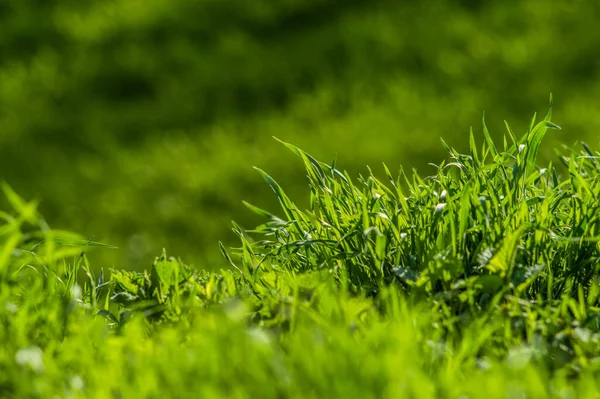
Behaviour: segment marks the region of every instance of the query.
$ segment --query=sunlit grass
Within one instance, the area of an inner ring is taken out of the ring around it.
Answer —
[[[494,143],[485,126],[482,141],[470,136],[468,153],[463,154],[441,141],[449,156],[431,177],[384,168],[388,177],[386,183],[369,174],[354,180],[335,163],[323,163],[293,145],[281,142],[304,163],[309,185],[309,207],[302,209],[266,171],[258,169],[282,206],[275,212],[245,202],[265,223],[249,231],[234,223],[241,247],[221,250],[232,268],[218,272],[196,270],[163,252],[146,272],[112,270],[110,277],[94,274],[87,260],[86,251],[103,245],[73,234],[51,230],[36,211],[36,202],[26,202],[5,184],[4,193],[14,210],[1,214],[0,235],[0,391],[6,397],[450,397],[597,397],[600,362],[599,254],[600,154],[583,145],[581,152],[562,153],[558,165],[539,166],[538,155],[541,141],[556,128],[549,113],[540,123],[533,119],[526,133],[518,137],[509,126],[503,143]]]

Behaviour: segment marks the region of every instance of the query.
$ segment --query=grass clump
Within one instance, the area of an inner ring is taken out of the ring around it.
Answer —
[[[246,204],[253,211],[265,218],[265,223],[249,231],[233,224],[242,245],[231,253],[220,247],[233,268],[219,272],[196,270],[163,252],[147,272],[113,270],[109,280],[94,275],[87,264],[86,250],[101,245],[49,229],[31,205],[4,187],[16,215],[2,214],[0,250],[0,339],[6,343],[0,357],[0,390],[8,397],[150,397],[198,395],[204,397],[511,397],[595,397],[599,391],[597,379],[600,368],[600,282],[598,266],[599,155],[584,145],[582,153],[563,153],[560,166],[537,167],[536,157],[547,129],[558,129],[548,115],[519,138],[510,129],[501,147],[496,147],[484,125],[484,143],[477,146],[471,133],[469,154],[461,154],[442,141],[451,158],[435,167],[436,174],[426,177],[400,171],[396,177],[385,167],[390,183],[383,183],[370,174],[355,181],[333,163],[323,163],[291,144],[283,143],[305,163],[311,196],[307,210],[298,208],[271,175],[259,170],[281,203],[280,215]]]
[[[479,325],[486,336],[472,354],[492,353],[503,357],[516,345],[526,343],[533,346],[552,370],[565,369],[575,372],[598,363],[600,278],[598,264],[599,193],[597,156],[584,144],[582,153],[561,157],[567,178],[551,164],[544,168],[537,168],[536,160],[541,142],[548,129],[559,129],[550,119],[550,111],[544,120],[536,124],[534,117],[526,134],[518,139],[507,123],[508,136],[500,149],[495,146],[484,124],[485,143],[478,149],[471,132],[469,154],[460,154],[441,140],[450,155],[450,161],[435,166],[437,174],[425,178],[400,172],[395,179],[384,164],[389,186],[370,175],[354,183],[349,176],[289,144],[283,143],[304,161],[310,182],[310,210],[302,211],[287,197],[280,186],[265,172],[260,171],[279,199],[284,216],[278,217],[248,204],[252,210],[269,218],[269,222],[250,232],[261,239],[252,243],[239,233],[242,241],[241,258],[244,269],[250,272],[260,268],[289,271],[294,274],[326,270],[349,292],[377,296],[384,287],[393,287],[418,303],[426,303],[447,339],[463,338],[467,331]]]

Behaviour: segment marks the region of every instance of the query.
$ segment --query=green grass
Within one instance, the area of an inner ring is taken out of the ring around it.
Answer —
[[[546,109],[546,95],[551,91],[561,100],[558,117],[564,130],[553,133],[541,152],[548,161],[555,146],[583,139],[595,148],[599,143],[600,119],[596,105],[600,90],[597,50],[600,46],[600,2],[583,0],[476,2],[461,0],[398,1],[390,0],[143,0],[31,1],[3,0],[0,9],[0,177],[26,198],[41,198],[40,209],[52,226],[73,230],[119,247],[120,251],[98,251],[89,257],[96,268],[115,267],[142,270],[157,248],[165,247],[204,268],[224,267],[215,239],[234,246],[237,238],[228,230],[231,219],[252,227],[258,220],[241,205],[240,198],[272,208],[270,189],[260,190],[260,178],[248,165],[257,165],[284,182],[289,194],[300,201],[305,190],[301,165],[280,154],[281,146],[270,138],[274,135],[328,161],[337,152],[340,164],[355,178],[369,164],[378,178],[386,178],[379,165],[383,160],[393,170],[416,167],[422,175],[433,173],[426,164],[444,157],[439,135],[466,152],[469,126],[477,127],[484,109],[494,138],[501,141],[502,118],[509,119],[517,131],[525,131],[530,113]]]
[[[494,143],[486,127],[480,141],[471,136],[464,154],[441,141],[448,155],[431,177],[385,169],[389,181],[382,182],[370,173],[354,180],[334,163],[322,163],[293,145],[282,142],[304,165],[309,184],[307,207],[300,207],[266,171],[258,170],[282,207],[274,213],[246,203],[265,222],[251,231],[234,224],[240,248],[221,250],[232,268],[218,272],[194,269],[163,252],[146,272],[115,270],[95,274],[88,262],[87,251],[103,246],[72,233],[51,230],[36,211],[37,203],[24,201],[5,184],[4,192],[14,210],[1,214],[0,237],[0,389],[3,397],[316,397],[471,397],[597,397],[600,392],[600,278],[599,261],[600,155],[584,144],[579,150],[561,152],[556,165],[541,165],[538,159],[541,140],[558,129],[548,115],[539,123],[533,119],[525,134],[518,135],[508,126],[502,143]]]

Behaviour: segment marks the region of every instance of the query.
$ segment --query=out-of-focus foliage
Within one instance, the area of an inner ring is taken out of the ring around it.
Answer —
[[[95,265],[139,267],[162,245],[203,267],[221,264],[215,240],[234,240],[228,226],[231,218],[252,226],[257,221],[242,208],[239,198],[266,205],[271,197],[249,165],[254,164],[274,173],[295,194],[305,183],[304,172],[279,155],[280,146],[271,139],[272,134],[329,160],[337,153],[353,175],[369,163],[380,176],[382,160],[394,170],[400,165],[418,167],[423,174],[435,172],[426,164],[442,158],[437,139],[442,135],[449,141],[465,135],[470,124],[479,130],[481,113],[486,110],[491,131],[498,131],[504,117],[522,134],[527,122],[521,116],[545,108],[549,91],[557,98],[556,116],[564,130],[552,133],[544,154],[559,141],[584,139],[596,144],[600,123],[597,101],[600,96],[600,28],[600,3],[591,1],[556,1],[527,0],[480,3],[467,1],[303,0],[144,0],[35,1],[3,0],[0,4],[0,176],[26,196],[37,195],[44,199],[40,206],[53,226],[67,227],[120,247],[120,251],[105,251]]]

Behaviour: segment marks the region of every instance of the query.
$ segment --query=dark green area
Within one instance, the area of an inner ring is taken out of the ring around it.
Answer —
[[[25,196],[42,198],[41,209],[52,226],[71,229],[121,248],[100,253],[94,265],[142,268],[161,246],[200,266],[212,268],[224,264],[215,241],[235,242],[228,223],[234,218],[247,228],[257,223],[239,201],[245,199],[265,207],[275,204],[251,164],[269,171],[297,195],[306,182],[305,174],[270,136],[275,136],[298,145],[322,159],[331,159],[339,152],[339,161],[355,177],[368,163],[380,177],[382,160],[392,169],[416,166],[423,175],[436,173],[427,163],[442,160],[438,139],[441,135],[450,143],[465,143],[470,124],[479,132],[481,115],[485,110],[491,130],[500,133],[506,117],[520,136],[529,122],[522,115],[545,110],[549,91],[557,98],[555,117],[564,130],[552,133],[541,150],[545,159],[552,157],[551,147],[581,139],[597,145],[600,117],[598,110],[600,59],[596,54],[600,45],[600,4],[589,0],[548,2],[539,0],[491,2],[449,1],[215,0],[0,1],[0,177]]]

